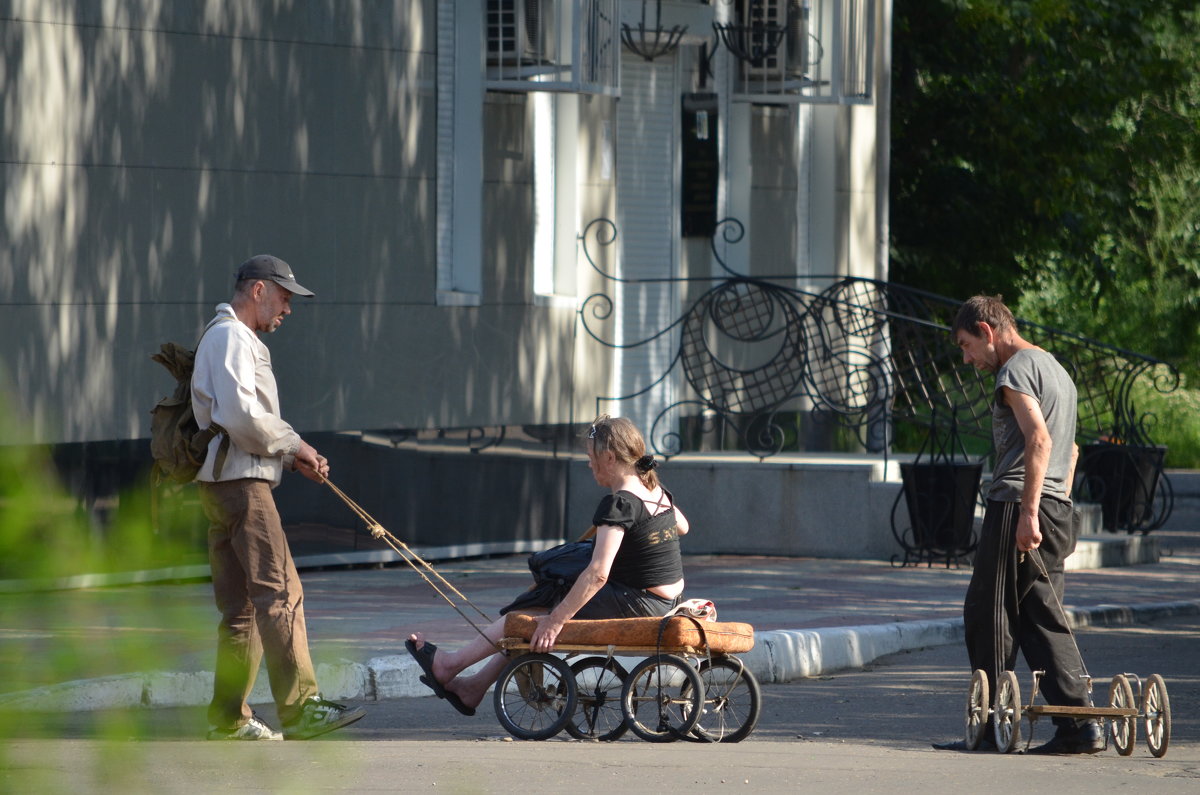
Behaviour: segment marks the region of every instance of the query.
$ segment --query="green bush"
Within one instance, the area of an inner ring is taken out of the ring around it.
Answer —
[[[177,652],[156,628],[197,636],[203,631],[196,622],[196,606],[165,598],[163,589],[136,585],[114,588],[70,588],[68,577],[205,560],[195,552],[195,541],[180,517],[185,514],[168,501],[164,520],[154,527],[149,517],[150,494],[142,487],[120,495],[125,510],[115,510],[105,526],[62,484],[46,446],[28,443],[0,445],[0,625],[5,631],[0,637],[0,768],[8,770],[10,739],[58,735],[70,721],[54,711],[21,707],[36,689],[94,677],[176,669]],[[111,739],[155,736],[149,710],[100,711],[85,720],[99,736]],[[0,385],[0,437],[24,442],[28,421],[14,409]],[[104,763],[116,771],[140,756],[144,746],[129,743],[114,751],[105,750]],[[110,613],[105,606],[114,598],[126,609],[122,614]],[[59,790],[58,781],[36,789]]]
[[[1200,390],[1183,387],[1169,393],[1160,393],[1148,379],[1136,383],[1130,395],[1137,415],[1145,415],[1145,430],[1153,443],[1167,446],[1165,465],[1170,468],[1191,469],[1200,468]]]

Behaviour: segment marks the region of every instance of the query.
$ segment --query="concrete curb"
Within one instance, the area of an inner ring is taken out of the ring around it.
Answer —
[[[942,621],[913,621],[874,625],[803,630],[784,630],[757,632],[755,648],[741,657],[762,684],[784,683],[837,671],[860,668],[883,656],[901,651],[939,646],[963,641],[963,623],[961,619]]]
[[[755,632],[756,646],[741,658],[762,684],[783,683],[843,670],[858,669],[888,654],[963,642],[964,632],[961,618],[941,621],[911,621],[859,626]],[[200,706],[209,702],[214,674],[206,671],[181,673],[150,672],[74,681],[35,689],[0,695],[0,710],[83,711],[135,707]],[[348,661],[316,666],[323,695],[334,700],[378,700],[428,696],[432,692],[418,680],[422,670],[408,654],[373,658],[365,664]],[[1117,626],[1189,615],[1200,615],[1200,600],[1132,605],[1101,605],[1067,610],[1073,627]],[[266,677],[260,677],[250,699],[251,703],[271,703]],[[641,658],[626,658],[628,668]]]
[[[761,683],[783,683],[842,670],[861,668],[879,658],[894,653],[957,643],[965,638],[962,618],[942,621],[913,621],[861,626],[807,630],[781,630],[756,633],[756,645],[750,652],[741,656]],[[1118,626],[1188,615],[1200,615],[1200,600],[1134,605],[1100,605],[1066,610],[1071,626],[1077,628],[1092,626]]]

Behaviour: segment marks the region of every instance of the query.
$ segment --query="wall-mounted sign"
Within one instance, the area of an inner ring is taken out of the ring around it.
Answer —
[[[718,114],[717,94],[713,93],[689,93],[682,96],[682,147],[681,188],[682,236],[712,237],[717,221],[717,194],[719,177]]]

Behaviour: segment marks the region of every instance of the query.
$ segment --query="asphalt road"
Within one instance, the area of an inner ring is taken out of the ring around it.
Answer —
[[[716,791],[731,788],[757,792],[967,792],[1014,787],[1033,792],[1092,793],[1141,788],[1155,793],[1200,792],[1200,670],[1200,618],[1187,616],[1149,625],[1089,629],[1077,635],[1089,669],[1096,678],[1097,703],[1107,700],[1108,680],[1117,672],[1164,675],[1172,707],[1173,735],[1165,758],[1155,760],[1146,748],[1142,726],[1133,755],[1123,758],[1111,750],[1092,757],[1047,757],[934,751],[929,742],[958,738],[967,682],[965,653],[958,645],[893,655],[864,670],[763,688],[763,713],[755,734],[740,744],[646,743],[630,734],[616,744],[559,740],[514,742],[501,730],[488,701],[474,718],[464,718],[433,697],[368,703],[369,716],[354,726],[309,743],[215,743],[203,741],[204,709],[188,708],[41,716],[40,727],[30,720],[8,721],[0,759],[0,790],[15,792],[187,792],[225,790],[256,792],[383,791],[500,792],[613,791],[617,792]],[[1036,726],[1034,744],[1048,738],[1053,728],[1044,720]],[[1022,688],[1028,688],[1029,674],[1022,666],[1017,669]],[[273,709],[264,707],[263,715],[273,721]]]

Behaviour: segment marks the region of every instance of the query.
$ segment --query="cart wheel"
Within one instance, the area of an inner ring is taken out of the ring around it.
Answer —
[[[686,737],[696,726],[700,718],[704,695],[704,685],[697,671],[682,658],[668,654],[659,654],[641,661],[626,678],[622,694],[622,706],[626,723],[633,732],[643,739],[652,742],[670,742]]]
[[[698,673],[704,688],[704,696],[701,715],[699,721],[691,733],[694,738],[708,742],[736,743],[748,736],[755,729],[761,710],[761,693],[759,685],[752,672],[737,657],[724,657],[716,659],[702,661]],[[689,685],[686,681],[680,691],[685,697],[689,695]]]
[[[603,741],[615,741],[625,734],[627,730],[621,705],[622,686],[629,673],[615,659],[597,656],[591,656],[576,661],[569,666],[576,683],[577,706],[565,727],[570,735],[578,739],[593,739]]]
[[[1127,756],[1131,754],[1136,743],[1136,716],[1111,717],[1111,734],[1114,745],[1120,755]],[[1113,677],[1110,687],[1109,700],[1109,706],[1113,708],[1128,709],[1136,709],[1131,686],[1126,675],[1118,674]]]
[[[566,663],[559,658],[548,654],[524,654],[510,662],[497,681],[494,691],[494,707],[499,722],[515,738],[527,740],[545,740],[560,732],[574,713],[576,702],[575,679]]]
[[[1171,720],[1169,700],[1165,682],[1159,674],[1153,674],[1148,677],[1143,697],[1142,713],[1144,717],[1146,733],[1146,741],[1150,751],[1155,757],[1160,758],[1165,755],[1169,744],[1171,732]]]
[[[1021,709],[1019,685],[1015,672],[1005,671],[998,676],[995,704],[993,712],[993,722],[995,739],[998,750],[1002,753],[1010,753],[1020,740],[1020,731]]]
[[[965,745],[967,750],[973,751],[977,749],[981,743],[988,726],[990,703],[989,686],[985,670],[975,669],[972,674],[969,687],[965,718]]]

